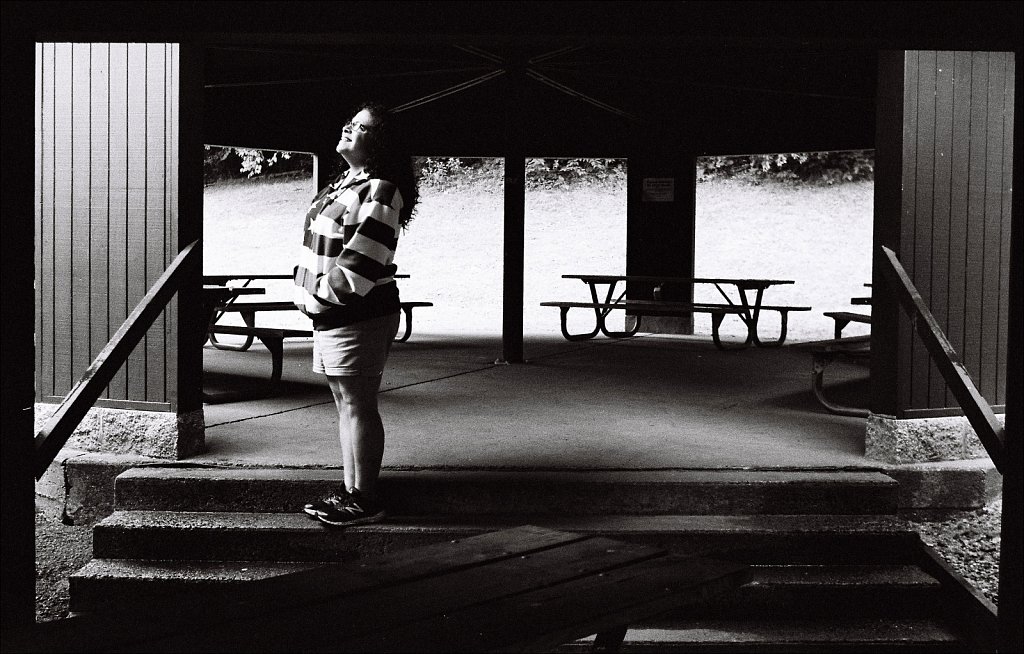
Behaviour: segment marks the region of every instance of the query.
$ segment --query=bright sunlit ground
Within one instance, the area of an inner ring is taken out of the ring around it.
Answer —
[[[850,298],[869,294],[872,221],[872,182],[852,182],[823,187],[770,183],[757,185],[727,179],[698,184],[695,276],[747,277],[795,280],[795,284],[767,290],[765,303],[813,306],[813,311],[791,314],[789,332],[792,340],[831,338],[833,321],[821,315],[824,310],[851,310]],[[413,276],[399,283],[403,299],[432,301],[435,307],[416,310],[416,331],[500,333],[502,322],[502,196],[482,189],[462,188],[439,190],[424,188],[416,218],[401,238],[396,259],[400,271]],[[526,210],[524,326],[527,333],[559,334],[558,309],[538,306],[544,300],[588,300],[587,288],[578,281],[560,279],[566,273],[625,274],[625,191],[596,185],[564,190],[527,191]],[[284,179],[267,181],[230,181],[206,187],[204,268],[206,273],[291,273],[306,207],[316,190],[311,180]],[[303,327],[305,318],[295,312],[261,316],[267,325]],[[289,299],[289,282],[270,283],[266,299]],[[695,300],[722,301],[713,286],[697,286]],[[697,333],[710,334],[710,317],[699,314],[695,319]],[[722,325],[725,334],[740,334],[743,327],[734,319]],[[851,325],[844,334],[868,333],[866,325]],[[766,328],[777,326],[777,314],[768,314]],[[580,330],[589,316],[579,311]]]

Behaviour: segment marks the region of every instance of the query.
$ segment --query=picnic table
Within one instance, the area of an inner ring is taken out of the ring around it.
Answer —
[[[237,295],[227,298],[216,306],[209,322],[210,327],[208,336],[211,343],[217,349],[236,351],[247,351],[255,337],[259,338],[261,330],[265,333],[267,328],[256,328],[256,314],[265,312],[299,311],[292,301],[246,302],[236,302],[238,295],[245,294],[245,291],[239,291]],[[290,274],[221,274],[204,276],[204,284],[220,285],[235,289],[247,289],[251,282],[258,280],[290,280],[294,277]],[[412,330],[412,312],[414,308],[432,306],[433,302],[417,301],[402,301],[399,306],[404,314],[404,331],[395,338],[395,342],[404,342],[410,338]],[[228,312],[238,313],[245,324],[244,327],[218,325],[218,321]],[[275,330],[273,337],[312,337],[311,330],[293,330],[271,328]],[[240,335],[246,337],[242,343],[224,343],[217,340],[217,333]],[[410,279],[410,274],[393,274],[394,279]],[[228,285],[232,280],[241,284]]]
[[[755,345],[759,347],[779,346],[785,342],[789,311],[809,311],[811,307],[775,305],[765,305],[763,299],[765,290],[773,286],[793,284],[795,280],[736,278],[685,278],[639,275],[597,275],[563,274],[562,278],[579,280],[588,286],[592,302],[551,301],[540,305],[560,307],[561,331],[566,340],[584,340],[592,338],[601,333],[611,338],[621,338],[635,335],[639,330],[642,316],[687,316],[696,313],[707,313],[711,315],[713,340],[718,349],[729,349],[721,340],[719,331],[721,323],[727,315],[736,315],[747,326],[747,338],[740,347]],[[712,284],[725,300],[724,304],[676,301],[671,298],[671,289],[696,284]],[[569,333],[566,322],[568,311],[573,308],[592,309],[595,314],[595,326],[592,331],[575,334]],[[761,338],[758,332],[758,322],[763,311],[775,311],[780,313],[780,335],[775,341],[768,341]],[[622,332],[609,330],[605,319],[614,310],[622,310],[636,318],[635,326]],[[629,285],[651,288],[650,299],[626,298]],[[623,282],[628,286],[617,293],[619,282]]]
[[[243,295],[257,295],[265,293],[265,289],[255,287],[231,286],[213,281],[209,281],[205,276],[200,299],[203,315],[203,326],[208,325],[215,321],[215,315],[219,307],[232,303],[239,297]],[[205,331],[200,343],[206,340]]]
[[[249,274],[245,275],[204,275],[203,282],[211,288],[218,287],[231,290],[214,307],[209,314],[208,325],[208,339],[214,347],[222,350],[245,351],[251,346],[255,333],[245,333],[246,339],[242,344],[220,343],[217,339],[214,327],[226,311],[230,310],[235,301],[242,295],[265,294],[265,289],[258,287],[249,287],[250,283],[256,280],[276,280],[291,279],[292,275],[280,274]],[[271,305],[271,308],[263,310],[279,310],[286,309],[283,303],[260,303],[260,306]],[[254,322],[245,321],[248,327],[255,327]],[[242,281],[242,284],[228,284],[232,281]],[[276,308],[278,304],[282,305],[280,309]]]
[[[841,339],[843,330],[852,322],[867,324],[871,324],[872,320],[870,314],[845,311],[836,311],[834,312],[825,312],[822,314],[834,320],[834,339]],[[851,305],[871,306],[872,302],[872,296],[858,297],[852,297],[850,301]],[[871,283],[865,283],[865,287],[871,287]]]
[[[617,651],[629,625],[724,596],[749,580],[749,565],[700,557],[679,557],[655,547],[526,525],[339,564],[334,564],[250,582],[236,596],[196,601],[170,595],[147,609],[184,628],[157,624],[166,636],[151,637],[138,651],[253,651],[434,652],[546,651],[595,633],[594,650]]]

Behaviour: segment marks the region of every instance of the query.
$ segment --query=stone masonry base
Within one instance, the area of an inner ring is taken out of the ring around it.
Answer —
[[[148,411],[91,407],[65,446],[77,450],[170,459],[180,459],[200,453],[205,448],[204,417],[202,409],[186,414],[178,414],[174,412]],[[39,431],[43,425],[59,408],[58,404],[36,403],[34,433]]]

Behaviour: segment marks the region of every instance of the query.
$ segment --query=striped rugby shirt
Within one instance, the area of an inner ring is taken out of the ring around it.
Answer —
[[[398,290],[393,277],[397,269],[393,262],[399,234],[399,214],[403,201],[398,188],[388,181],[371,177],[364,171],[346,183],[342,174],[318,193],[307,212],[303,232],[303,243],[294,272],[294,304],[313,321],[314,329],[322,330],[343,326],[400,311]]]

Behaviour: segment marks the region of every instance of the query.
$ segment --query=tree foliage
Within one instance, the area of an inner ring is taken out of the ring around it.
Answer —
[[[304,153],[231,147],[225,147],[206,145],[204,159],[204,177],[207,183],[229,179],[250,178],[278,173],[302,172],[311,175],[313,170],[312,156]]]
[[[697,182],[729,178],[745,179],[754,183],[766,181],[782,181],[831,184],[849,181],[873,180],[874,166],[874,150],[853,150],[849,151],[837,151],[715,156],[699,158],[697,162]]]
[[[547,190],[564,189],[579,184],[597,184],[625,189],[626,177],[626,160],[605,158],[555,158],[543,159],[526,159],[526,188],[533,190],[538,189]],[[417,171],[421,185],[427,188],[449,190],[471,186],[484,189],[490,192],[501,192],[504,181],[504,169],[502,160],[498,158],[442,158],[429,157],[417,159]]]
[[[839,151],[710,156],[699,158],[696,163],[696,176],[698,183],[719,179],[740,179],[756,184],[769,181],[831,184],[850,181],[874,180],[874,150]],[[596,184],[625,190],[627,160],[610,158],[532,158],[526,160],[526,185],[528,189],[554,190],[566,189],[579,184]],[[260,177],[279,173],[300,172],[312,176],[312,158],[309,154],[231,147],[206,146],[204,169],[207,182],[231,179]],[[441,190],[453,190],[470,186],[490,192],[500,192],[503,187],[504,168],[501,158],[470,158],[420,157],[415,160],[415,169],[422,187]]]

